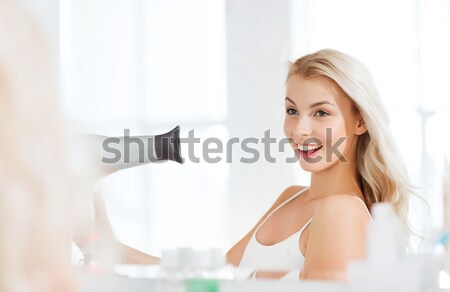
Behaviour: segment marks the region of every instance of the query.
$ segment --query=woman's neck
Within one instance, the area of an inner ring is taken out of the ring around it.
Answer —
[[[308,193],[309,199],[316,199],[335,194],[351,194],[356,195],[362,198],[363,196],[358,180],[358,176],[355,164],[348,162],[350,163],[339,163],[331,167],[320,172],[314,173],[311,174],[311,181]]]

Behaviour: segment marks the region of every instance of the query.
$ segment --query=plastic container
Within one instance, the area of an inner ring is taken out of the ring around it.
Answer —
[[[396,215],[392,205],[388,203],[378,203],[373,205],[371,210],[373,221],[368,224],[367,235],[367,261],[376,264],[398,262],[405,254],[406,247],[403,230],[400,221]]]
[[[233,274],[231,268],[226,265],[225,257],[224,257],[222,249],[216,249],[212,248],[210,249],[198,250],[194,252],[192,259],[191,273],[186,277],[185,284],[186,292],[215,292],[219,290],[219,280],[229,280],[233,279]]]
[[[400,222],[394,211],[392,205],[385,203],[378,203],[373,205],[372,210],[373,222],[370,222],[367,227],[367,259],[363,260],[350,262],[347,269],[349,281],[350,291],[355,292],[377,292],[381,291],[390,292],[398,292],[402,291],[413,292],[421,292],[424,285],[424,263],[423,258],[410,256],[406,257],[405,252],[406,249],[403,230]]]
[[[158,280],[157,291],[164,292],[215,292],[219,290],[219,280],[225,280],[232,279],[233,275],[231,267],[226,265],[225,257],[221,249],[217,249],[213,248],[209,249],[180,248],[175,250],[165,250],[162,254],[160,271],[157,276]]]
[[[185,292],[184,285],[185,271],[183,267],[181,256],[181,252],[178,250],[163,250],[162,252],[160,268],[159,272],[157,274],[157,292]]]

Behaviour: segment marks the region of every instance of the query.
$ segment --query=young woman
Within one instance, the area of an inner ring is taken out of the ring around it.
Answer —
[[[254,278],[287,278],[321,280],[346,280],[346,267],[349,261],[364,258],[366,249],[366,225],[372,219],[368,210],[374,202],[391,202],[403,222],[407,233],[406,217],[410,187],[405,169],[393,142],[388,126],[388,118],[375,88],[369,72],[362,64],[350,56],[334,50],[323,50],[303,57],[291,64],[287,75],[285,104],[286,112],[284,130],[299,158],[300,167],[311,173],[310,187],[293,186],[286,189],[251,231],[227,253],[228,262],[237,266],[263,268],[252,273]],[[159,259],[130,252],[123,248],[119,248],[123,258],[129,262],[156,263]],[[97,204],[97,214],[105,214],[103,204]],[[117,242],[111,231],[107,237]],[[100,221],[107,222],[107,216],[103,215]]]
[[[261,267],[268,270],[292,270],[288,273],[256,271],[252,274],[254,278],[274,278],[291,277],[303,279],[345,280],[347,262],[365,257],[365,236],[366,224],[372,219],[368,210],[374,202],[391,202],[406,227],[407,199],[410,188],[405,169],[389,134],[388,119],[369,73],[363,65],[352,57],[337,51],[328,49],[304,56],[291,64],[287,75],[285,104],[286,112],[284,126],[285,135],[290,139],[292,148],[298,154],[300,166],[306,171],[311,172],[310,187],[294,186],[287,188],[251,231],[227,253],[228,260],[231,264],[252,267]]]

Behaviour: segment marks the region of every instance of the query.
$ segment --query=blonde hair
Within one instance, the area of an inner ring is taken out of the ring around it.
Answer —
[[[370,208],[373,203],[380,202],[390,202],[394,207],[397,214],[402,220],[406,234],[410,230],[407,217],[408,211],[409,195],[414,193],[407,174],[406,168],[397,149],[389,128],[389,118],[376,89],[371,75],[362,63],[348,55],[332,49],[326,49],[305,56],[290,64],[287,79],[294,75],[298,75],[307,78],[322,76],[326,77],[335,82],[350,99],[361,114],[367,127],[368,131],[359,137],[356,157],[357,169],[360,179],[360,183],[367,206]]]
[[[79,231],[79,228],[87,228],[84,211],[90,208],[89,203],[90,199],[89,184],[82,176],[77,176],[79,164],[71,159],[73,152],[70,148],[58,101],[56,72],[50,49],[38,25],[15,0],[0,0],[0,291],[71,291],[73,287],[70,275],[70,243],[71,233]]]

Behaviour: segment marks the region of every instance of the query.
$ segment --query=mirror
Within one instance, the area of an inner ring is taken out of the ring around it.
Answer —
[[[305,1],[169,0],[135,1],[111,0],[106,1],[61,0],[60,36],[61,74],[63,85],[63,104],[74,128],[80,132],[109,136],[121,136],[127,128],[131,135],[149,135],[166,132],[179,124],[181,128],[183,165],[169,162],[124,170],[103,179],[99,184],[115,232],[121,241],[152,254],[159,255],[162,249],[183,246],[218,246],[228,249],[249,231],[285,188],[294,184],[307,185],[309,177],[296,163],[285,163],[292,153],[288,147],[282,148],[284,108],[284,85],[288,61],[322,48],[334,48],[349,53],[362,61],[370,70],[390,116],[393,134],[407,165],[412,181],[421,188],[433,212],[428,224],[425,211],[422,207],[413,208],[412,221],[422,227],[442,224],[441,183],[443,154],[448,151],[450,143],[448,135],[450,95],[447,79],[450,72],[449,35],[448,17],[440,3],[421,1],[423,10],[418,11],[415,2],[373,2],[369,4],[354,0],[345,1],[350,9],[341,9],[341,2],[329,0]]]

